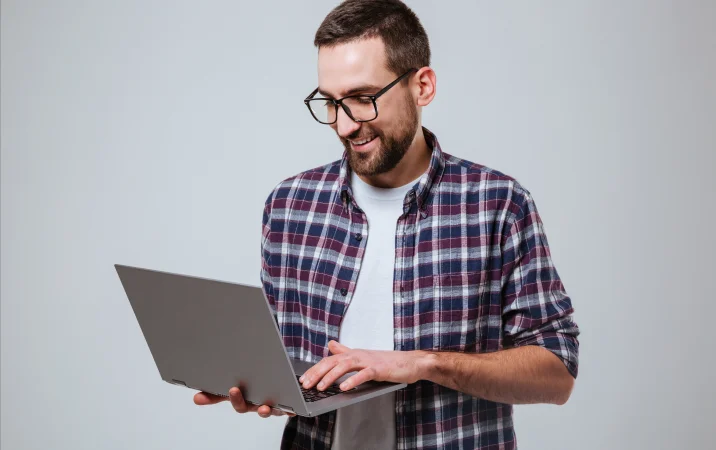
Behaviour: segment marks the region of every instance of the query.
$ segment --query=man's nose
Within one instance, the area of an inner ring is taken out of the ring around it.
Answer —
[[[337,130],[336,130],[340,137],[346,139],[357,131],[360,127],[360,123],[355,122],[354,120],[350,118],[341,106],[338,107],[337,118],[336,123],[335,123]]]

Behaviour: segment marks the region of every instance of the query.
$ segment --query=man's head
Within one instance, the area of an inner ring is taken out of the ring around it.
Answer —
[[[421,69],[412,73],[375,100],[378,115],[373,121],[355,122],[339,106],[336,122],[330,125],[336,132],[347,151],[351,168],[359,175],[372,176],[390,171],[398,164],[413,142],[420,127],[420,108],[432,99],[417,101],[419,89],[414,81],[426,70],[430,71],[430,50],[427,36],[416,15],[400,0],[346,0],[330,12],[316,32],[314,44],[318,49],[318,67],[319,91],[316,96],[337,99],[356,94],[375,94],[411,69]],[[367,138],[376,138],[363,146],[355,144]]]

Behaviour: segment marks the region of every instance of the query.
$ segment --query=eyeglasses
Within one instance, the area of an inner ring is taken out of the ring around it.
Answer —
[[[408,75],[418,69],[413,68],[409,70],[374,95],[350,95],[337,100],[326,98],[313,98],[320,88],[316,88],[304,101],[315,120],[323,124],[332,124],[337,121],[338,107],[340,105],[348,116],[356,122],[364,122],[371,121],[377,118],[378,114],[376,100],[382,95]]]

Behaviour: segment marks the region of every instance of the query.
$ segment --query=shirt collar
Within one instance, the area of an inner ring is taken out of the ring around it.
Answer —
[[[444,156],[436,136],[426,128],[422,127],[423,132],[428,148],[432,148],[432,153],[428,168],[419,179],[416,184],[406,196],[405,206],[407,207],[414,199],[417,203],[417,206],[424,214],[432,187],[437,185],[442,175],[445,164]],[[347,206],[348,198],[354,198],[350,184],[350,168],[348,162],[348,158],[347,151],[344,151],[340,164],[339,179],[339,195],[342,203]]]

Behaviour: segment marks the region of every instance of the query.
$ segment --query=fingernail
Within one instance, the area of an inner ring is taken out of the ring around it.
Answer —
[[[302,375],[299,379],[300,382],[303,382],[304,380],[304,376]]]
[[[347,382],[345,382],[340,385],[341,389],[345,390],[349,387],[348,386]]]
[[[323,388],[324,386],[324,382],[320,382],[318,385],[318,388]]]

